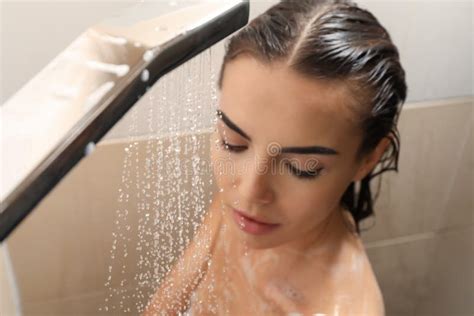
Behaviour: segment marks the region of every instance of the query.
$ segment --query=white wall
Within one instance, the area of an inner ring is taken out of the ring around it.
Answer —
[[[0,0],[0,104],[4,103],[9,97],[17,91],[64,49],[82,32],[90,26],[95,24],[116,11],[131,5],[138,1],[123,0],[78,1],[64,0],[54,0],[46,1],[34,0],[30,1],[12,0]]]
[[[369,9],[388,30],[400,52],[402,63],[405,69],[408,87],[407,108],[414,101],[434,100],[473,95],[473,36],[472,32],[473,2],[468,0],[448,1],[415,1],[383,0],[377,1],[363,0],[358,2],[361,7]],[[140,1],[122,0],[104,0],[92,2],[72,2],[68,0],[34,1],[0,0],[1,23],[0,34],[0,68],[0,104],[5,101],[21,87],[84,30],[103,19]],[[154,134],[142,123],[134,132],[129,129],[132,117],[129,112],[103,139],[108,140]],[[221,64],[224,51],[224,40],[212,46],[212,68],[216,75]],[[143,97],[135,107],[139,121],[146,122],[150,108],[156,106]],[[256,16],[278,1],[251,0],[250,19]],[[170,74],[159,82],[176,84],[172,78],[174,74]],[[160,91],[156,84],[148,93],[159,95]],[[171,1],[157,0],[166,5]],[[170,100],[170,104],[177,104],[176,100]]]
[[[473,95],[473,72],[473,1],[442,1],[438,0],[412,1],[373,1],[363,0],[358,2],[360,6],[366,8],[373,13],[388,30],[393,40],[399,49],[402,64],[405,68],[408,88],[408,101],[421,101]]]
[[[473,95],[473,39],[472,28],[473,6],[472,1],[393,1],[373,1],[363,0],[358,2],[360,6],[369,9],[390,32],[395,43],[399,47],[403,64],[406,70],[409,89],[408,101],[417,101]],[[0,40],[1,50],[0,103],[2,103],[23,85],[76,37],[83,30],[114,12],[138,2],[129,0],[84,2],[60,1],[35,1],[1,0],[1,17]],[[251,0],[251,18],[278,1],[259,1]]]
[[[402,63],[406,72],[407,84],[409,88],[408,102],[449,98],[459,96],[473,95],[473,81],[472,76],[474,72],[473,61],[473,1],[421,0],[404,1],[396,0],[354,0],[361,7],[367,9],[375,15],[380,22],[389,32],[394,42],[399,49]],[[262,1],[257,1],[254,12],[260,12],[268,6]]]
[[[365,8],[372,12],[391,35],[392,39],[399,49],[402,64],[406,72],[406,77],[408,88],[407,108],[414,102],[442,99],[473,95],[473,82],[472,75],[474,71],[473,60],[472,19],[473,5],[471,1],[396,1],[376,1],[365,0],[357,2],[361,8]],[[131,115],[126,115],[122,121],[118,123],[104,139],[109,140],[119,138],[125,138],[130,135],[128,127],[131,123]],[[214,72],[218,73],[224,53],[224,40],[212,47],[212,65]],[[278,1],[251,0],[250,18],[257,16]],[[146,120],[148,109],[153,106],[143,98],[136,105],[140,119]],[[143,127],[133,135],[146,135],[152,133]],[[149,93],[157,93],[158,89],[154,87]],[[166,77],[162,80],[169,82],[171,78]]]

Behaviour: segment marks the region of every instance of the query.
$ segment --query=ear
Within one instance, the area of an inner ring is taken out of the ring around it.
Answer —
[[[390,143],[390,136],[385,136],[387,137],[382,138],[372,152],[363,159],[352,181],[360,181],[372,171],[380,160],[383,154],[386,150]]]

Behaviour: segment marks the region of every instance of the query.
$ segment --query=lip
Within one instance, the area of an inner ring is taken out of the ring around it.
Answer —
[[[280,224],[275,224],[262,222],[255,219],[246,215],[242,212],[232,208],[234,220],[239,228],[245,232],[255,235],[260,235],[268,233],[280,226]]]

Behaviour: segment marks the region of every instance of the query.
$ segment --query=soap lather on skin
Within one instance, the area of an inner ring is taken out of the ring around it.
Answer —
[[[286,282],[278,280],[274,280],[269,282],[265,287],[264,292],[265,298],[267,299],[277,306],[281,311],[288,313],[294,313],[298,311],[300,305],[304,305],[305,301],[304,295],[292,286]]]

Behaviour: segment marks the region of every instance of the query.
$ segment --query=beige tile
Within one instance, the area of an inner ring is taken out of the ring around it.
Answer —
[[[383,174],[382,181],[381,194],[375,205],[376,218],[376,225],[363,234],[363,240],[368,241],[381,240],[444,229],[462,223],[472,223],[472,213],[466,209],[472,204],[472,189],[466,184],[471,176],[472,185],[472,151],[465,145],[469,127],[472,123],[472,104],[467,102],[458,104],[429,106],[417,108],[408,108],[400,117],[399,128],[401,136],[401,145],[399,163],[399,173],[391,172]],[[374,178],[372,192],[375,192],[376,181]],[[446,219],[451,216],[452,222]],[[459,191],[460,185],[464,187]]]
[[[398,315],[408,316],[413,315],[472,315],[474,311],[472,296],[474,292],[474,227],[470,226],[437,234],[426,234],[372,243],[367,250],[371,262],[383,294],[386,306],[387,316]]]
[[[436,225],[436,229],[439,230],[449,229],[453,227],[457,227],[469,225],[474,223],[474,215],[473,200],[474,192],[473,188],[474,174],[473,141],[473,127],[474,123],[472,117],[470,127],[466,137],[464,148],[462,148],[462,153],[460,162],[457,167],[453,181],[448,196],[447,204],[444,211],[439,218],[439,221]]]
[[[0,244],[0,315],[5,315],[14,316],[18,315],[17,305],[15,300],[16,296],[16,292],[14,287],[12,283],[14,282],[10,268],[10,261],[9,257],[8,250],[4,244]]]
[[[62,299],[25,304],[23,307],[23,316],[66,316],[83,316],[87,315],[91,316],[110,315],[138,315],[137,306],[141,304],[140,300],[128,294],[126,295],[105,301],[108,295],[107,292],[94,292],[87,295],[71,297]]]
[[[28,305],[105,290],[111,267],[110,286],[127,287],[151,287],[157,283],[156,279],[172,262],[196,228],[187,224],[198,223],[197,214],[202,214],[207,207],[210,196],[209,173],[206,164],[209,151],[209,140],[206,135],[199,135],[196,140],[200,145],[194,148],[201,159],[201,166],[197,174],[192,168],[193,147],[189,145],[192,140],[179,143],[165,141],[160,148],[155,141],[139,141],[136,148],[131,148],[126,153],[124,146],[130,145],[120,143],[98,146],[94,154],[81,162],[46,198],[9,238],[8,243],[23,302]],[[179,159],[160,160],[158,154],[177,147],[181,148],[180,153],[172,151],[172,155],[178,155]],[[169,170],[177,170],[176,161],[180,162],[179,170],[183,173],[177,181]],[[156,264],[161,269],[155,270]]]
[[[402,243],[383,246],[367,249],[368,255],[376,276],[384,298],[387,316],[415,316],[416,306],[419,297],[427,291],[426,282],[429,276],[429,270],[434,252],[435,243],[433,238],[425,238]]]
[[[103,272],[105,268],[100,259],[108,253],[100,238],[107,226],[97,226],[97,218],[102,217],[106,223],[111,222],[115,210],[109,206],[101,209],[91,209],[88,204],[87,194],[92,198],[102,200],[108,193],[94,195],[92,188],[85,185],[82,172],[87,173],[84,169],[88,161],[83,161],[65,178],[60,183],[14,233],[8,241],[11,250],[13,262],[23,302],[48,300],[77,294],[103,286],[104,280]],[[114,171],[106,169],[114,164],[104,166],[103,174],[97,174],[97,180],[102,180],[108,179],[102,175],[112,175]],[[102,241],[109,245],[110,237]],[[112,192],[116,191],[113,187],[109,187]],[[100,146],[96,153],[100,155]]]
[[[428,291],[420,297],[416,309],[416,315],[428,315],[432,316],[451,315],[457,315],[461,316],[474,315],[474,302],[473,298],[474,288],[474,226],[462,228],[450,231],[437,235],[434,255],[431,259],[432,264],[429,273],[427,284]]]

